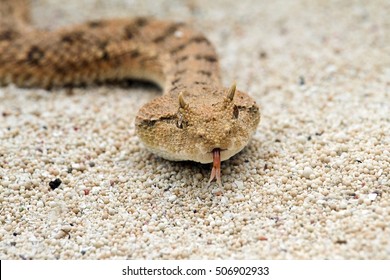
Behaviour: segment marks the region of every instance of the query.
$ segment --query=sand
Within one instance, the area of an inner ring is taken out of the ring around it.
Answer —
[[[21,89],[11,86],[0,88],[0,259],[390,259],[390,16],[390,1],[283,1],[143,1],[65,1],[42,1],[34,1],[34,17],[36,26],[54,28],[86,20],[122,16],[149,15],[174,20],[183,20],[204,31],[216,47],[221,59],[223,79],[226,86],[237,80],[238,89],[249,92],[262,107],[262,121],[253,139],[245,150],[222,164],[224,185],[221,189],[215,184],[207,186],[211,166],[188,162],[180,163],[163,160],[145,150],[135,134],[133,121],[138,107],[160,94],[157,87],[136,83],[129,87],[110,85],[64,90]]]

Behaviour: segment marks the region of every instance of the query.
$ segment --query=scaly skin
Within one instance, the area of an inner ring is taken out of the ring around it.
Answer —
[[[185,24],[144,18],[103,20],[89,22],[53,31],[39,31],[29,25],[28,3],[24,0],[0,0],[0,85],[15,84],[21,87],[41,87],[45,88],[84,85],[112,80],[135,78],[148,80],[156,83],[163,88],[163,95],[146,104],[140,109],[136,119],[136,131],[140,138],[148,149],[162,157],[171,160],[189,160],[204,163],[214,162],[210,180],[216,179],[221,185],[220,170],[220,162],[229,158],[240,151],[245,147],[260,121],[259,109],[254,100],[247,94],[237,90],[234,84],[230,89],[222,87],[219,73],[218,58],[213,47],[204,35]]]

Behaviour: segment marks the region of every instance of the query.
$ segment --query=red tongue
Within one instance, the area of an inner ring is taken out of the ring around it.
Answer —
[[[212,151],[213,155],[213,166],[210,177],[209,184],[215,179],[220,187],[222,187],[221,178],[221,164],[220,153],[220,149],[218,148],[216,148]]]

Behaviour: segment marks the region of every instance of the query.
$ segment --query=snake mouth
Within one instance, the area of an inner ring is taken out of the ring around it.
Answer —
[[[229,149],[215,148],[214,149],[209,152],[209,153],[213,154],[214,152],[218,150],[220,153]]]

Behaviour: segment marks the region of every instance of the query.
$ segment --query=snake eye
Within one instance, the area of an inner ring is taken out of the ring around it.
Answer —
[[[237,106],[235,105],[233,108],[233,118],[237,119],[239,116],[239,110]]]
[[[177,128],[182,129],[183,129],[183,119],[181,114],[179,114],[176,123]]]
[[[182,129],[186,127],[187,126],[187,122],[184,118],[182,114],[179,113],[177,116],[178,117],[176,123],[177,128]]]

